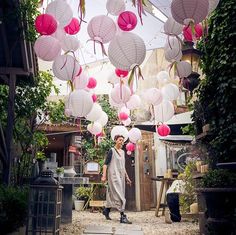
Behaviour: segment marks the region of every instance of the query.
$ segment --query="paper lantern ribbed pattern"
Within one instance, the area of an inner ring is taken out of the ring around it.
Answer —
[[[34,50],[37,56],[41,59],[45,61],[52,61],[60,54],[61,50],[61,46],[59,41],[55,38],[51,36],[43,36],[45,35],[41,36],[35,41],[34,48]]]
[[[100,117],[96,122],[99,122],[103,127],[107,124],[108,120],[108,116],[103,110],[102,113]]]
[[[161,88],[161,92],[164,100],[165,99],[171,101],[176,100],[178,98],[179,94],[179,88],[174,84],[170,83]]]
[[[164,124],[161,125],[156,128],[156,130],[159,135],[164,137],[165,136],[169,135],[171,131],[170,127],[168,125]]]
[[[67,34],[74,35],[78,33],[80,29],[80,27],[79,20],[76,18],[72,18],[71,23],[70,21],[69,25],[65,26],[64,29]]]
[[[151,88],[147,90],[144,95],[144,98],[148,104],[157,105],[159,105],[162,101],[163,99],[162,94],[160,90],[156,88]]]
[[[185,41],[192,41],[196,39],[197,40],[201,38],[199,37],[201,37],[203,33],[203,29],[201,24],[198,24],[194,25],[194,36],[192,32],[191,26],[185,26],[183,29],[183,33]]]
[[[102,132],[102,125],[100,123],[96,122],[88,124],[87,129],[91,134],[96,135],[97,135]]]
[[[141,105],[141,100],[139,96],[135,94],[133,95],[132,95],[126,105],[127,105],[127,108],[132,109],[130,110],[135,109],[136,109],[140,107]]]
[[[129,117],[129,115],[128,114],[124,112],[120,112],[118,115],[120,121],[124,121],[128,119]]]
[[[97,83],[96,79],[92,77],[90,77],[88,82],[87,87],[90,89],[94,89],[96,87]]]
[[[66,81],[71,80],[78,74],[80,67],[79,63],[76,60],[73,56],[69,55],[60,55],[55,59],[53,63],[52,68],[54,74],[58,79]]]
[[[125,103],[129,101],[131,95],[131,91],[130,91],[129,87],[128,87],[124,85],[116,84],[114,88],[112,89],[111,93],[111,97],[114,102],[118,104],[123,103]]]
[[[141,139],[142,137],[141,131],[137,128],[133,128],[129,130],[129,136],[128,134],[129,140],[133,143],[135,143]]]
[[[75,37],[70,35],[66,35],[61,42],[61,44],[63,51],[67,52],[70,51],[74,51],[74,52],[79,48],[80,44],[79,40]]]
[[[126,150],[131,152],[135,151],[135,144],[131,142],[129,142],[126,146]]]
[[[85,117],[91,110],[94,104],[92,99],[91,94],[83,90],[73,90],[75,91],[71,92],[69,99],[68,104],[69,109],[72,111],[72,115],[75,117]]]
[[[182,57],[182,53],[181,49],[177,47],[172,47],[174,48],[169,48],[164,51],[165,59],[169,62],[180,61],[180,60]]]
[[[64,27],[68,25],[72,19],[73,17],[73,13],[71,7],[65,2],[67,1],[61,0],[57,0],[55,1],[54,1],[49,4],[48,5],[46,9],[46,13],[54,16],[55,18],[59,23],[60,27]]]
[[[182,24],[180,24],[177,22],[171,17],[170,16],[164,24],[164,32],[169,35],[176,35],[176,36],[182,33],[182,28],[183,28]]]
[[[217,5],[219,4],[219,0],[209,0],[209,7],[208,12],[209,14],[216,9]]]
[[[167,41],[165,45],[164,50],[172,49],[174,48],[178,48],[180,52],[182,49],[182,42],[178,39],[175,37],[169,37],[168,36]]]
[[[146,54],[146,47],[144,42],[142,38],[133,33],[127,32],[119,35],[116,35],[112,41],[110,43],[108,49],[108,56],[110,61],[115,67],[120,69],[129,71],[132,70],[135,65],[139,65],[144,61]]]
[[[59,27],[57,27],[57,29],[51,36],[59,40],[60,42],[63,41],[65,36],[66,36],[66,32],[64,31],[65,30]]]
[[[133,12],[129,11],[125,11],[121,13],[120,14],[117,21],[119,28],[124,31],[130,31],[134,29],[136,27],[137,23],[137,18],[135,14]]]
[[[87,29],[87,31],[89,35],[92,40],[98,41],[102,43],[106,43],[110,42],[115,35],[116,33],[116,25],[114,21],[109,17],[104,15],[100,15],[92,18],[89,23]]]
[[[177,62],[176,65],[176,72],[180,79],[181,78],[188,77],[191,73],[192,72],[192,68],[191,64],[185,61],[179,61],[181,62]]]
[[[107,0],[106,7],[106,8],[109,14],[110,13],[111,15],[118,16],[121,12],[125,11],[125,4],[124,0]]]
[[[205,19],[208,13],[209,4],[209,0],[173,0],[171,4],[171,10],[172,16],[178,23],[188,25],[191,21],[195,24],[199,23]]]
[[[174,114],[174,107],[171,101],[163,100],[164,101],[160,104],[156,106],[154,106],[154,110],[155,120],[157,122],[165,122],[172,118]]]
[[[98,120],[101,116],[102,114],[102,110],[101,106],[97,103],[94,103],[92,108],[91,110],[86,117],[86,119],[93,122]]]
[[[83,89],[87,87],[88,81],[88,77],[83,73],[79,74],[81,75],[75,77],[73,81],[73,82],[75,89]]]
[[[128,139],[128,135],[129,133],[127,129],[125,128],[127,127],[121,126],[116,126],[112,128],[111,133],[111,137],[114,142],[114,139],[117,134],[118,135],[122,135],[124,137],[124,141],[126,141]]]
[[[121,78],[126,77],[127,76],[129,72],[127,71],[126,71],[119,69],[116,68],[115,71],[116,75]]]
[[[55,19],[52,15],[46,14],[42,14],[38,16],[37,17],[35,21],[35,25],[36,31],[42,35],[50,35],[56,31],[57,27],[57,23]]]

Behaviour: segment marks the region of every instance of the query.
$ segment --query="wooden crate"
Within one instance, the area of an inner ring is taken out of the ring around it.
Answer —
[[[104,207],[105,201],[97,200],[92,200],[89,202],[89,206],[92,207]]]

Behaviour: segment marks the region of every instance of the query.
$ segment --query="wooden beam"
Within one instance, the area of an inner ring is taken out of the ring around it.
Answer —
[[[30,76],[31,72],[34,72],[32,71],[24,71],[24,69],[23,68],[11,67],[0,67],[0,74],[7,75],[13,74],[16,75]]]
[[[9,82],[9,81],[8,77],[5,75],[0,75],[0,80],[2,80],[7,86]],[[0,83],[1,85],[1,81]]]

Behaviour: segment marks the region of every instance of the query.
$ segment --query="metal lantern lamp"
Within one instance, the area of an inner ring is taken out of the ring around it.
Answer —
[[[33,183],[30,187],[29,204],[28,220],[27,227],[27,234],[43,235],[54,234],[59,234],[60,226],[61,215],[62,197],[62,186],[60,186],[57,180],[53,178],[53,172],[50,170],[43,170],[41,174]]]

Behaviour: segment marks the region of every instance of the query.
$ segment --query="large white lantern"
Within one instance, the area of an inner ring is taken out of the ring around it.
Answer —
[[[99,122],[103,127],[107,124],[108,120],[108,116],[103,110],[102,113],[100,117],[96,122]]]
[[[130,141],[133,143],[135,143],[142,138],[142,136],[141,131],[137,128],[132,128],[129,132],[128,136]]]
[[[192,23],[197,24],[204,20],[206,17],[208,13],[209,5],[209,0],[173,0],[171,4],[171,10],[172,16],[178,23],[188,25],[192,22]]]
[[[124,137],[124,141],[126,141],[128,139],[128,135],[129,133],[127,129],[125,128],[127,127],[121,126],[116,126],[112,128],[111,133],[111,137],[113,141],[116,135],[122,135]]]
[[[92,18],[89,23],[87,29],[89,35],[92,40],[102,43],[107,43],[111,41],[114,37],[116,33],[116,25],[114,21],[109,17],[105,15],[100,15]]]
[[[62,49],[66,52],[69,51],[75,51],[79,48],[80,44],[79,40],[74,36],[70,35],[66,35],[61,42]]]
[[[141,100],[139,96],[135,94],[133,95],[132,95],[126,105],[127,105],[127,109],[128,108],[131,110],[139,108],[141,105]]]
[[[171,101],[166,100],[162,100],[164,101],[160,104],[156,106],[154,106],[154,112],[155,120],[157,123],[160,122],[165,122],[172,118],[174,114],[174,106]]]
[[[107,0],[106,7],[106,8],[109,14],[110,13],[111,15],[118,16],[121,12],[125,11],[125,4],[124,0]]]
[[[73,56],[69,55],[61,55],[57,57],[53,63],[52,68],[54,74],[58,79],[67,81],[70,80],[71,80],[79,73],[80,67],[79,63],[76,60]]]
[[[179,22],[177,22],[171,17],[170,16],[164,24],[164,32],[169,35],[176,35],[176,36],[182,33],[183,25],[178,23]]]
[[[172,101],[177,99],[179,95],[179,89],[175,84],[171,83],[168,84],[166,84],[163,88],[162,86],[161,92],[163,96],[163,98],[167,100]]]
[[[185,61],[179,61],[181,62],[177,62],[176,65],[176,70],[177,70],[176,72],[180,79],[181,78],[188,77],[192,72],[192,67],[190,63]]]
[[[131,119],[129,118],[123,121],[122,122],[123,125],[125,126],[129,126],[131,123]]]
[[[123,104],[129,101],[131,94],[130,88],[128,86],[120,84],[116,84],[112,90],[111,91],[111,97],[114,102],[118,104],[124,103]]]
[[[57,0],[55,1],[54,1],[49,4],[48,5],[46,9],[46,13],[51,15],[55,17],[55,18],[59,23],[60,27],[64,27],[68,25],[71,21],[73,17],[73,13],[71,8],[69,4],[67,4],[67,2],[63,0]]]
[[[182,57],[182,53],[181,49],[177,47],[175,47],[171,48],[173,49],[169,48],[164,51],[165,59],[169,62],[180,61],[180,60]]]
[[[59,41],[55,38],[51,36],[46,36],[42,35],[44,36],[40,36],[36,41],[34,45],[34,50],[37,56],[41,59],[45,61],[52,61],[60,54],[61,50],[61,46]]]
[[[101,106],[97,103],[94,103],[92,108],[90,112],[87,114],[86,119],[90,121],[94,121],[93,122],[98,120],[101,116],[102,114],[102,110]]]
[[[75,117],[84,117],[90,112],[92,108],[94,103],[93,102],[91,94],[87,92],[84,90],[73,90],[75,91],[71,92],[69,99],[69,108],[72,112],[72,115]]]
[[[87,129],[91,134],[96,135],[101,133],[102,131],[102,126],[99,122],[96,122],[88,124]]]
[[[157,105],[159,105],[161,103],[163,99],[162,94],[160,90],[156,88],[151,88],[147,90],[146,91],[144,94],[144,98],[148,104]]]
[[[165,45],[164,50],[175,48],[178,48],[181,52],[182,48],[182,41],[176,37],[169,37],[168,36],[167,41]]]
[[[135,34],[130,32],[126,32],[115,36],[111,42],[110,43],[108,49],[108,56],[110,61],[115,67],[120,69],[129,71],[133,69],[136,65],[140,65],[144,60],[146,55],[146,47],[144,42],[142,38]]]
[[[65,32],[64,28],[57,27],[57,29],[51,36],[57,39],[61,42],[63,41],[65,36],[66,36],[66,32]]]
[[[157,75],[157,79],[158,83],[165,83],[170,79],[169,75],[167,71],[160,71]]]
[[[209,0],[209,5],[208,14],[209,14],[214,11],[219,3],[219,0]]]

